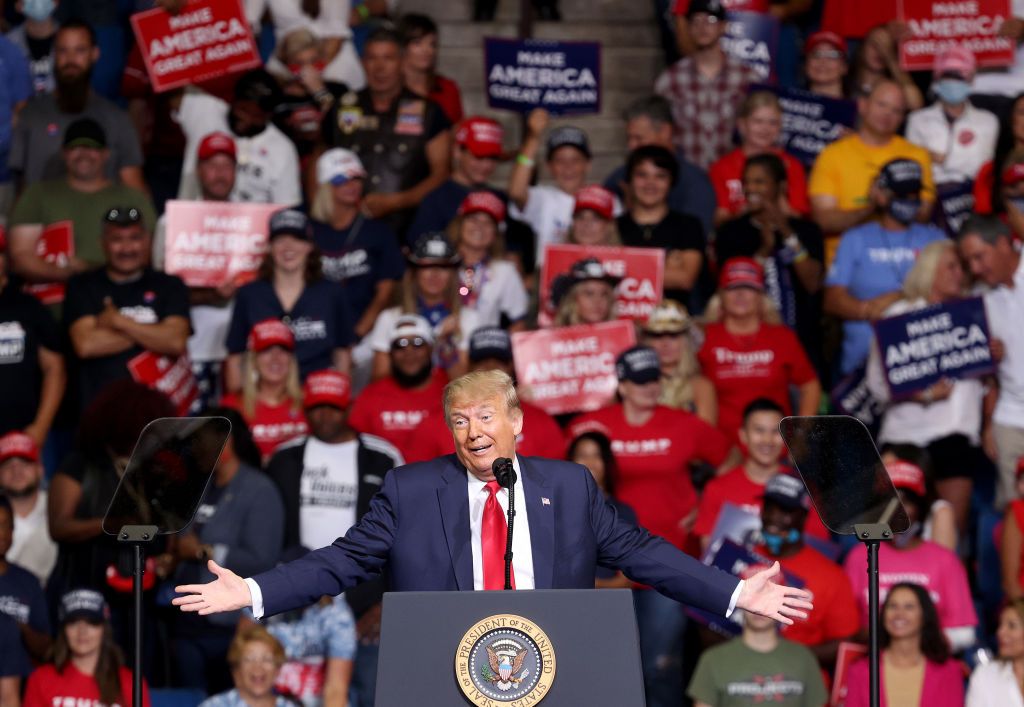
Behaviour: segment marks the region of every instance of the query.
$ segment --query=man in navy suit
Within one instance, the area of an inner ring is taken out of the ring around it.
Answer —
[[[726,616],[737,607],[789,624],[812,608],[808,592],[775,584],[771,579],[780,573],[778,564],[745,580],[704,565],[642,529],[620,521],[585,467],[567,462],[515,456],[515,440],[524,422],[513,382],[503,371],[469,373],[446,386],[443,402],[445,418],[454,437],[456,454],[391,470],[369,510],[343,538],[292,562],[246,580],[210,561],[209,568],[218,578],[208,584],[179,586],[173,604],[202,615],[251,606],[257,618],[309,605],[324,595],[334,595],[375,576],[387,565],[392,590],[475,590],[495,588],[494,525],[494,501],[507,510],[508,490],[494,488],[492,466],[499,458],[511,458],[519,479],[514,488],[517,511],[514,537],[512,578],[516,589],[593,588],[596,565],[619,568],[631,579],[648,585],[681,602]]]

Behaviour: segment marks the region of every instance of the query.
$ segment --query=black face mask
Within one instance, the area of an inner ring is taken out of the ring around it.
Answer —
[[[414,388],[426,382],[432,373],[433,368],[432,363],[428,361],[421,369],[411,374],[406,374],[397,367],[392,365],[393,376],[398,384],[402,388]]]
[[[249,138],[254,137],[262,133],[267,128],[267,122],[261,125],[248,123],[245,127],[241,127],[239,122],[233,111],[229,111],[228,120],[231,132],[236,136],[240,138]]]

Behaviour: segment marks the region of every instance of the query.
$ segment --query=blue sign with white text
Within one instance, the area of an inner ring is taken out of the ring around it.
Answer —
[[[943,378],[956,379],[986,375],[995,371],[995,363],[991,353],[989,330],[982,297],[976,297],[936,305],[873,323],[880,356],[893,399],[901,399],[926,388]]]
[[[725,35],[721,39],[722,49],[729,55],[754,69],[759,81],[774,82],[776,76],[775,61],[778,51],[780,24],[777,18],[767,13],[743,11],[729,12]]]
[[[553,115],[591,114],[600,112],[601,59],[600,42],[566,42],[553,40],[485,38],[484,43],[487,97],[489,107],[525,113],[540,106]]]

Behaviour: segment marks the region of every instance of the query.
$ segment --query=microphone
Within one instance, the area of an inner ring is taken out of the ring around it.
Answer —
[[[512,590],[511,575],[513,553],[512,548],[514,515],[515,517],[514,502],[514,485],[517,480],[517,475],[513,467],[513,461],[509,458],[498,458],[492,464],[492,472],[500,486],[508,490],[508,504],[506,550],[504,555],[505,565],[505,590]]]

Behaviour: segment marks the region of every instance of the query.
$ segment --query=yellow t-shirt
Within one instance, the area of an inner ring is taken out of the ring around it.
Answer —
[[[896,158],[908,158],[919,162],[922,168],[924,189],[921,197],[926,201],[935,199],[935,191],[929,155],[926,150],[899,136],[894,136],[886,146],[878,147],[865,144],[857,134],[853,133],[827,146],[819,155],[814,164],[809,178],[808,189],[810,197],[829,195],[838,198],[838,207],[846,211],[861,208],[868,204],[868,195],[872,183],[886,163]]]

